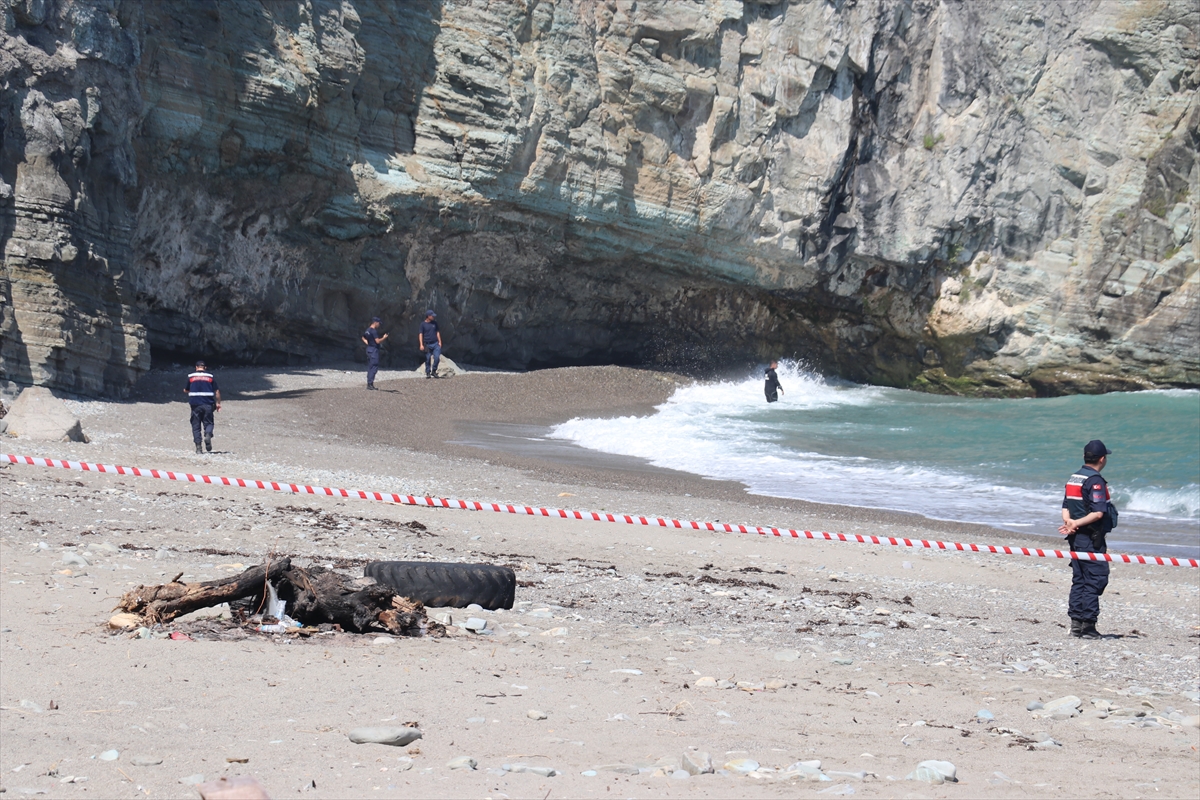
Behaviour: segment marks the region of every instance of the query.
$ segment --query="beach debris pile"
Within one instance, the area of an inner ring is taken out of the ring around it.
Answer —
[[[154,586],[141,585],[125,593],[116,607],[121,612],[110,619],[109,626],[116,629],[149,628],[169,622],[188,613],[229,603],[233,624],[268,633],[311,633],[328,629],[357,633],[384,632],[402,636],[445,635],[445,627],[427,617],[423,603],[397,594],[396,590],[369,577],[352,577],[320,566],[298,567],[287,556],[248,568],[238,575],[211,581],[184,584],[181,573],[168,583]]]

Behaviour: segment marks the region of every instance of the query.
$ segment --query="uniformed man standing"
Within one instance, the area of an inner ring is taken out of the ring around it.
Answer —
[[[1062,509],[1063,524],[1058,531],[1067,538],[1072,552],[1106,553],[1105,537],[1117,524],[1117,511],[1113,505],[1107,483],[1100,474],[1111,451],[1099,440],[1092,440],[1084,448],[1084,465],[1068,478]],[[1110,569],[1107,561],[1072,559],[1073,577],[1067,612],[1071,620],[1071,636],[1086,639],[1103,638],[1095,627],[1100,612],[1099,599],[1108,584]]]
[[[214,376],[207,371],[205,362],[201,359],[195,363],[194,372],[189,374],[185,391],[188,395],[191,412],[191,423],[196,453],[212,452],[212,438],[214,430],[214,413],[221,408],[221,395]]]
[[[366,346],[367,364],[367,390],[375,390],[374,381],[379,365],[379,347],[387,339],[389,334],[379,334],[378,330],[381,325],[380,317],[374,317],[369,327],[362,335],[362,340]]]

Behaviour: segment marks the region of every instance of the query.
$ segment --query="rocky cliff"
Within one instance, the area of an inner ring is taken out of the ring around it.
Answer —
[[[665,364],[702,371],[784,354],[852,379],[967,393],[1021,394],[1200,385],[1200,276],[1197,269],[1200,15],[1193,0],[780,0],[440,0],[180,0],[3,0],[0,191],[0,378],[85,392],[123,393],[150,364],[201,353],[229,361],[298,363],[352,353],[358,330],[376,312],[406,340],[425,307],[437,308],[450,353],[458,360],[510,367],[607,362]]]

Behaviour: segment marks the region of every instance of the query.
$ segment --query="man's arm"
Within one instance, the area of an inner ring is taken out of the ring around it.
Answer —
[[[360,337],[364,345],[370,346],[370,344],[368,341],[365,336],[364,337]]]
[[[419,330],[418,337],[419,349],[423,352],[425,350],[423,333]]]
[[[386,333],[381,336],[377,337],[377,341],[381,343],[382,342],[386,340],[388,338],[389,334]]]
[[[440,330],[438,330],[436,336],[437,334],[437,343],[439,348],[443,347],[442,342],[441,336],[440,334]]]
[[[1105,512],[1094,511],[1076,520],[1071,520],[1068,509],[1062,508],[1062,514],[1063,524],[1059,529],[1060,534],[1065,536],[1075,533],[1079,528],[1084,527],[1098,521],[1103,518]]]
[[[221,407],[222,402],[221,401],[221,395],[219,389],[215,389],[214,391],[216,403],[216,408],[218,411]]]

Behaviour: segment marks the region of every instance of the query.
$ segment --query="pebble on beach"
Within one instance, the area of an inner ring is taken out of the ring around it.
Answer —
[[[545,720],[548,718],[548,714],[540,710],[532,709],[527,712],[526,716],[532,720]]]
[[[372,743],[403,747],[421,738],[423,734],[419,729],[407,727],[361,727],[350,730],[348,734],[350,741],[357,744]]]
[[[703,774],[711,774],[714,770],[711,755],[706,752],[698,752],[694,753],[688,752],[683,754],[681,761],[681,768],[686,771],[691,775],[695,776]]]
[[[919,763],[916,769],[906,776],[906,780],[913,780],[938,785],[948,782],[957,782],[955,765],[947,761],[927,760]]]

